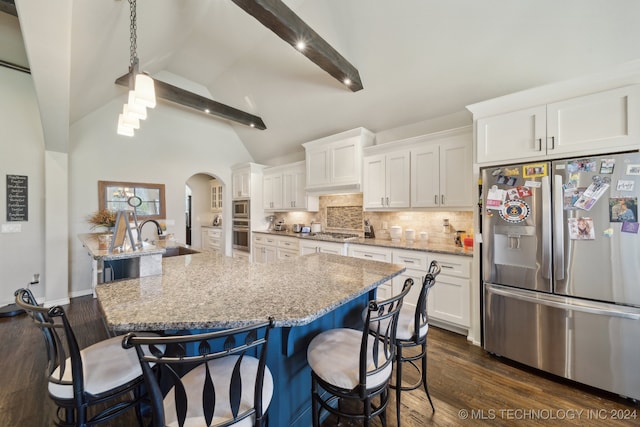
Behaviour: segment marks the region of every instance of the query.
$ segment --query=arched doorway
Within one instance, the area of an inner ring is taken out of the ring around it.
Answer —
[[[203,240],[202,233],[207,227],[218,226],[222,225],[222,192],[224,188],[224,183],[217,176],[206,173],[197,173],[188,178],[185,184],[185,212],[186,234],[185,239],[187,243],[195,248],[206,248],[207,246]],[[224,254],[225,246],[223,240],[221,250]]]

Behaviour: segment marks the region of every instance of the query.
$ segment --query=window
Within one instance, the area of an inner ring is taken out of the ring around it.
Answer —
[[[98,181],[99,195],[99,208],[115,211],[122,210],[131,210],[133,206],[140,204],[135,208],[138,219],[166,219],[165,192],[165,188],[164,184],[153,184],[125,182]]]

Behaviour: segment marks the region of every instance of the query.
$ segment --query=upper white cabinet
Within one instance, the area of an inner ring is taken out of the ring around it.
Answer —
[[[222,209],[222,186],[217,179],[212,179],[214,180],[210,180],[210,208],[212,212],[220,212]]]
[[[266,210],[281,210],[283,198],[282,191],[282,174],[280,173],[269,172],[269,170],[265,168],[263,179],[263,208]]]
[[[365,156],[364,161],[363,186],[364,193],[363,195],[364,199],[363,204],[365,209],[385,208],[408,208],[410,205],[410,154],[409,149],[395,152],[370,156]]]
[[[323,191],[360,190],[362,178],[362,149],[372,144],[374,137],[373,133],[362,127],[302,144],[305,149],[306,173],[306,190],[316,192]]]
[[[477,163],[489,163],[524,160],[534,158],[552,158],[576,155],[593,154],[637,148],[640,135],[640,85],[633,85],[549,103],[502,114],[478,118],[476,122],[477,142]]]
[[[471,207],[473,203],[473,194],[474,188],[472,176],[472,137],[471,132],[465,132],[460,134],[444,136],[427,145],[413,149],[411,153],[411,207],[435,207],[446,208]]]
[[[265,169],[263,179],[263,206],[266,211],[293,211],[297,210],[318,211],[319,207],[318,196],[307,195],[305,188],[305,162],[304,161],[294,163]]]
[[[233,171],[232,176],[232,198],[236,199],[239,198],[249,198],[251,195],[251,169],[248,167],[244,168],[241,168]]]
[[[471,125],[459,128],[378,145],[365,149],[364,165],[363,202],[365,210],[378,210],[412,208],[469,208],[473,207],[472,150],[472,130]]]

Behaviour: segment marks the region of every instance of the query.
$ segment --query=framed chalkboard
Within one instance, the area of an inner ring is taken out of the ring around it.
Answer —
[[[28,221],[28,176],[16,175],[6,175],[6,203],[7,221]]]

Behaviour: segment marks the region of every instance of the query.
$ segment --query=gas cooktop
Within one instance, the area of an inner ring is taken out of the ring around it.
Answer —
[[[356,240],[360,237],[356,234],[348,233],[326,232],[322,232],[318,233],[310,233],[309,236],[322,240],[346,241]]]

